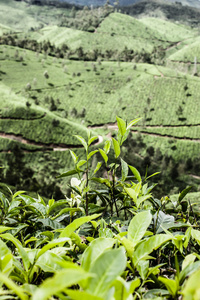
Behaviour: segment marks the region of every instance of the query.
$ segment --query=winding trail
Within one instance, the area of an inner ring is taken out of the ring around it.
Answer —
[[[80,145],[68,145],[61,143],[57,144],[53,143],[46,144],[41,142],[36,142],[32,140],[25,138],[21,135],[17,135],[13,133],[10,133],[0,132],[0,138],[10,139],[11,140],[16,141],[24,145],[28,145],[37,147],[38,148],[28,149],[29,148],[23,150],[26,152],[49,151],[66,151],[71,149],[82,148],[83,148],[83,146],[79,144]],[[200,138],[179,137],[177,136],[158,133],[145,131],[141,129],[142,130],[132,130],[132,133],[147,135],[155,137],[170,138],[170,139],[186,141],[187,140],[193,142],[200,143]],[[114,130],[114,131],[118,130],[118,128],[117,123],[109,123],[107,124],[103,124],[91,126],[88,126],[88,129],[99,129]],[[144,126],[147,128],[162,128],[171,127],[175,128],[184,127],[192,127],[190,126],[200,127],[200,124],[194,125],[189,125],[177,125],[176,126],[160,125]],[[104,139],[102,135],[98,135],[98,141],[92,144],[94,145],[92,146],[96,146],[102,143]],[[107,135],[107,136],[110,140],[112,137],[110,131]],[[2,150],[1,152],[11,152],[11,150],[6,151]]]
[[[28,149],[24,150],[27,152],[46,151],[66,151],[72,149],[83,148],[83,146],[81,145],[66,145],[61,143],[59,144],[55,144],[53,143],[47,144],[39,142],[36,142],[25,138],[21,135],[16,135],[12,133],[8,133],[0,132],[0,138],[10,139],[11,140],[19,142],[24,145],[26,145],[35,146],[39,148],[32,149]],[[103,142],[103,138],[100,134],[98,137],[98,141],[92,145],[96,145],[95,146]],[[12,152],[10,150],[6,152]],[[0,151],[0,152],[4,152],[6,151]]]

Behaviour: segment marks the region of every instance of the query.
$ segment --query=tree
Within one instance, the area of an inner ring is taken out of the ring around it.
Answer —
[[[43,75],[44,75],[44,76],[47,80],[49,77],[48,71],[46,70]]]
[[[25,91],[30,91],[31,89],[31,84],[29,83],[28,82],[25,88]]]
[[[74,18],[76,17],[76,10],[74,6],[73,6],[71,10],[70,15],[73,19]]]

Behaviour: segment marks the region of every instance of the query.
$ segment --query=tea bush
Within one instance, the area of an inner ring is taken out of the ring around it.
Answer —
[[[90,146],[98,137],[92,137],[89,132],[87,141],[81,136],[75,136],[85,149],[85,157],[79,158],[74,152],[70,151],[75,168],[60,175],[59,177],[73,176],[70,183],[71,195],[65,199],[56,201],[52,198],[46,203],[40,195],[36,198],[32,198],[23,191],[19,191],[14,194],[10,191],[10,198],[0,193],[0,295],[0,299],[19,299],[26,300],[65,299],[120,300],[143,299],[199,299],[200,291],[199,285],[200,275],[200,257],[199,253],[200,237],[198,216],[194,214],[190,201],[184,198],[192,187],[188,187],[180,193],[176,201],[171,202],[168,197],[157,199],[153,197],[152,191],[155,185],[148,185],[148,179],[157,174],[141,176],[137,169],[130,165],[120,158],[121,148],[128,135],[130,129],[139,119],[134,120],[127,124],[123,119],[117,117],[118,130],[118,137],[106,141],[103,149],[90,151]],[[90,167],[92,157],[98,153],[101,155],[105,164],[107,172],[104,177],[96,176],[103,163],[97,162],[94,168]],[[115,156],[115,161],[109,164],[109,153],[112,145]],[[93,188],[93,181],[99,185]],[[170,210],[173,205],[175,214]]]

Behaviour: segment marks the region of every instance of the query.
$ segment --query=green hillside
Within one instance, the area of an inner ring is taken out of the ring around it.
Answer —
[[[11,32],[13,30],[11,28],[2,24],[0,24],[0,36],[7,33]]]
[[[69,49],[66,55],[82,59],[86,56],[91,60],[103,56],[104,60],[110,59],[115,60],[121,59],[126,60],[124,57],[128,56],[130,60],[134,59],[138,61],[147,54],[151,56],[145,60],[154,60],[157,51],[159,56],[163,56],[164,51],[181,44],[180,48],[189,40],[196,38],[198,31],[189,27],[153,18],[146,18],[139,20],[137,20],[129,16],[117,13],[110,13],[93,32],[89,32],[72,28],[56,26],[47,26],[39,30],[30,32],[28,38],[36,40],[39,43],[49,42],[57,47],[62,48],[63,45],[67,45]],[[26,39],[28,35],[20,34],[19,38]],[[176,51],[169,51],[168,56],[174,53]],[[75,57],[74,52],[76,52]]]
[[[6,181],[12,172],[11,165],[22,164],[36,173],[42,168],[43,173],[49,161],[53,161],[49,171],[55,179],[54,168],[57,173],[70,167],[71,161],[69,150],[75,147],[82,153],[82,147],[74,135],[87,136],[87,127],[99,137],[94,144],[94,148],[105,139],[116,134],[116,115],[128,121],[137,117],[143,117],[129,137],[128,142],[122,152],[128,162],[134,161],[137,168],[142,172],[148,164],[150,172],[162,171],[161,178],[162,191],[173,190],[173,183],[178,189],[184,187],[189,182],[194,183],[196,191],[199,188],[192,175],[197,176],[199,171],[200,115],[199,99],[200,95],[200,80],[198,76],[198,64],[196,77],[186,64],[179,63],[182,59],[172,59],[187,49],[192,49],[189,53],[194,53],[194,45],[198,46],[198,29],[154,18],[137,19],[118,13],[108,13],[93,32],[73,28],[77,23],[73,24],[72,28],[60,27],[57,19],[52,19],[52,9],[45,6],[39,7],[11,1],[2,3],[2,7],[10,11],[13,18],[12,22],[17,22],[20,15],[14,13],[17,9],[25,13],[25,18],[35,17],[37,10],[36,29],[46,24],[43,28],[26,31],[23,24],[13,28],[25,31],[12,35],[6,25],[1,26],[6,34],[1,38],[0,53],[0,137],[1,141],[0,154],[1,163],[8,161],[8,171],[3,171],[2,180]],[[19,163],[15,149],[21,149],[21,159]],[[58,187],[66,191],[66,184],[63,180]],[[62,15],[68,16],[71,11],[63,9]],[[87,23],[90,18],[90,12],[87,8]],[[38,181],[33,183],[32,189],[37,188]],[[2,24],[6,24],[6,18],[1,20]],[[83,16],[81,10],[76,16]],[[168,180],[173,173],[173,181]],[[97,13],[91,10],[91,16]],[[55,9],[56,15],[60,9]]]
[[[12,0],[1,0],[0,7],[0,23],[11,28],[14,31],[24,31],[26,32],[32,28],[37,28],[45,25],[52,24],[60,24],[60,17],[69,16],[70,10],[58,8],[50,6],[43,6],[31,5],[25,2],[20,2]]]
[[[157,33],[157,38],[159,38],[163,40],[174,42],[179,42],[180,40],[184,40],[196,35],[198,33],[195,29],[192,31],[191,27],[180,24],[179,24],[161,19],[154,18],[150,18],[145,17],[138,20],[145,25],[145,29],[147,27],[153,30]]]
[[[155,0],[144,0],[132,3],[128,6],[121,7],[121,12],[138,18],[149,17],[153,17],[161,19],[170,20],[173,22],[184,24],[192,26],[198,27],[199,20],[200,14],[200,9],[199,1],[196,0],[195,2],[191,1],[185,2],[183,3],[187,5],[182,5],[177,1]],[[192,7],[192,2],[196,7]]]
[[[91,33],[79,30],[68,28],[63,28],[55,26],[51,27],[46,27],[38,33],[31,34],[31,37],[36,39],[38,42],[49,41],[57,46],[62,46],[63,42],[64,43],[71,46],[69,47],[74,50],[80,47],[86,52],[99,49],[98,50],[104,53],[108,50],[116,51],[123,51],[126,46],[129,49],[140,52],[144,49],[148,52],[152,52],[154,46],[164,45],[166,48],[169,44],[168,42],[162,42],[157,39],[151,41],[150,37],[152,38],[151,32],[149,33],[145,33],[144,37],[139,35],[140,29],[144,29],[144,26],[138,22],[139,26],[133,30],[130,36],[127,31],[125,35],[119,32],[115,27],[115,22],[112,21],[111,23],[114,29],[110,32],[105,32],[102,26],[99,30],[99,27],[96,33]],[[120,15],[122,23],[124,18],[126,19],[126,16]]]
[[[192,39],[194,40],[189,42],[191,43],[188,43],[181,49],[173,54],[174,55],[169,56],[169,59],[172,61],[188,62],[192,62],[192,64],[195,60],[195,57],[197,62],[200,62],[200,38],[198,37],[194,39]]]

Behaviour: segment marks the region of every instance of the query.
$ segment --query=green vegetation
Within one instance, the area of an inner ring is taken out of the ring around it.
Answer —
[[[19,28],[11,26],[12,30],[6,27],[6,17],[1,19],[3,31],[0,38],[0,93],[1,97],[0,110],[0,130],[1,148],[0,159],[3,169],[1,180],[11,185],[15,185],[14,177],[11,165],[16,163],[18,169],[22,168],[21,181],[16,183],[16,188],[37,191],[48,197],[59,191],[63,196],[69,189],[64,178],[57,184],[54,179],[54,168],[57,173],[63,171],[62,160],[70,168],[71,162],[69,150],[77,148],[80,154],[84,151],[74,136],[79,134],[86,138],[87,127],[91,128],[93,133],[99,137],[93,146],[94,150],[99,147],[99,143],[110,138],[110,130],[112,136],[116,137],[116,128],[115,119],[116,115],[128,120],[134,115],[143,117],[124,145],[121,154],[130,164],[133,160],[140,173],[148,166],[150,172],[162,171],[160,178],[160,185],[154,190],[158,198],[164,193],[171,194],[184,188],[187,183],[194,184],[194,191],[199,191],[198,180],[194,177],[199,175],[199,130],[200,119],[198,103],[200,93],[198,71],[198,56],[188,58],[189,64],[180,63],[177,58],[176,63],[172,58],[198,42],[198,29],[156,18],[143,18],[137,19],[115,12],[111,6],[105,6],[101,9],[53,8],[44,5],[40,6],[10,0],[9,2],[2,2],[3,9],[10,9],[13,23],[17,21]],[[25,29],[16,11],[24,12],[25,18],[34,18],[33,24],[29,23]],[[25,183],[29,171],[34,174],[32,182]],[[47,167],[52,178],[48,180],[45,170],[49,161],[53,162]],[[21,151],[21,162],[16,159],[17,151]],[[52,19],[53,12],[57,17]],[[43,181],[41,173],[45,177]]]
[[[172,55],[168,58],[173,61],[178,61],[188,63],[194,63],[196,59],[196,62],[200,62],[199,49],[200,51],[199,44],[199,37],[193,40],[192,43],[188,44],[187,44],[181,49]]]
[[[60,16],[69,16],[71,9],[65,9],[64,11],[60,8],[49,6],[43,6],[31,5],[23,1],[6,0],[2,0],[1,3],[0,19],[2,24],[7,26],[12,29],[13,32],[20,31],[26,31],[30,30],[34,28],[40,28],[49,24],[60,24]],[[8,13],[9,10],[9,15]]]
[[[198,0],[186,1],[180,1],[187,5],[181,5],[179,1],[169,0],[171,1],[153,0],[143,0],[141,4],[141,1],[140,1],[127,7],[122,7],[121,12],[132,16],[138,18],[149,17],[153,17],[166,20],[172,21],[178,23],[189,25],[193,27],[198,27],[200,12],[200,5]],[[196,6],[198,8],[190,7],[192,6]],[[190,2],[189,6],[186,2]]]
[[[45,5],[44,1],[38,6],[26,1],[3,0],[0,5],[0,209],[0,299],[43,300],[91,299],[102,300],[173,299],[182,300],[199,299],[200,262],[199,257],[200,234],[199,209],[199,184],[200,176],[199,144],[200,110],[199,104],[200,88],[198,42],[198,28],[149,17],[143,11],[143,18],[137,19],[117,12],[108,3],[102,8],[77,8],[64,3],[56,6]],[[185,16],[186,10],[177,4],[161,5],[153,13],[165,16],[170,6],[177,21],[181,13]],[[187,15],[192,16],[189,23],[195,25],[199,12],[188,8]],[[135,6],[135,12],[146,5],[144,0]],[[159,2],[148,1],[149,7]],[[133,114],[138,119],[132,120]]]
[[[70,197],[56,201],[52,198],[46,202],[40,196],[36,198],[26,195],[23,190],[7,196],[0,192],[1,225],[0,230],[0,252],[1,256],[0,275],[0,281],[1,285],[0,296],[7,299],[35,300],[60,299],[95,299],[102,300],[111,299],[115,300],[152,299],[198,299],[199,289],[199,270],[200,266],[199,255],[199,210],[193,210],[189,193],[192,187],[188,187],[171,199],[164,197],[160,200],[154,198],[152,191],[155,185],[149,185],[148,180],[158,173],[143,177],[135,167],[126,163],[121,156],[121,151],[131,129],[140,119],[135,119],[127,124],[123,119],[117,117],[118,136],[110,141],[106,141],[103,148],[94,151],[89,147],[99,137],[88,134],[87,140],[78,135],[76,137],[84,148],[84,154],[79,158],[75,152],[70,152],[74,165],[74,169],[66,171],[58,177],[73,176],[70,183],[71,193]],[[107,174],[103,177],[98,177],[97,173],[102,166],[102,162],[98,161],[91,169],[89,162],[98,152],[101,156],[107,168]],[[109,154],[111,147],[114,153],[114,163],[110,163]],[[94,190],[91,185],[92,180],[96,182],[101,186]]]

